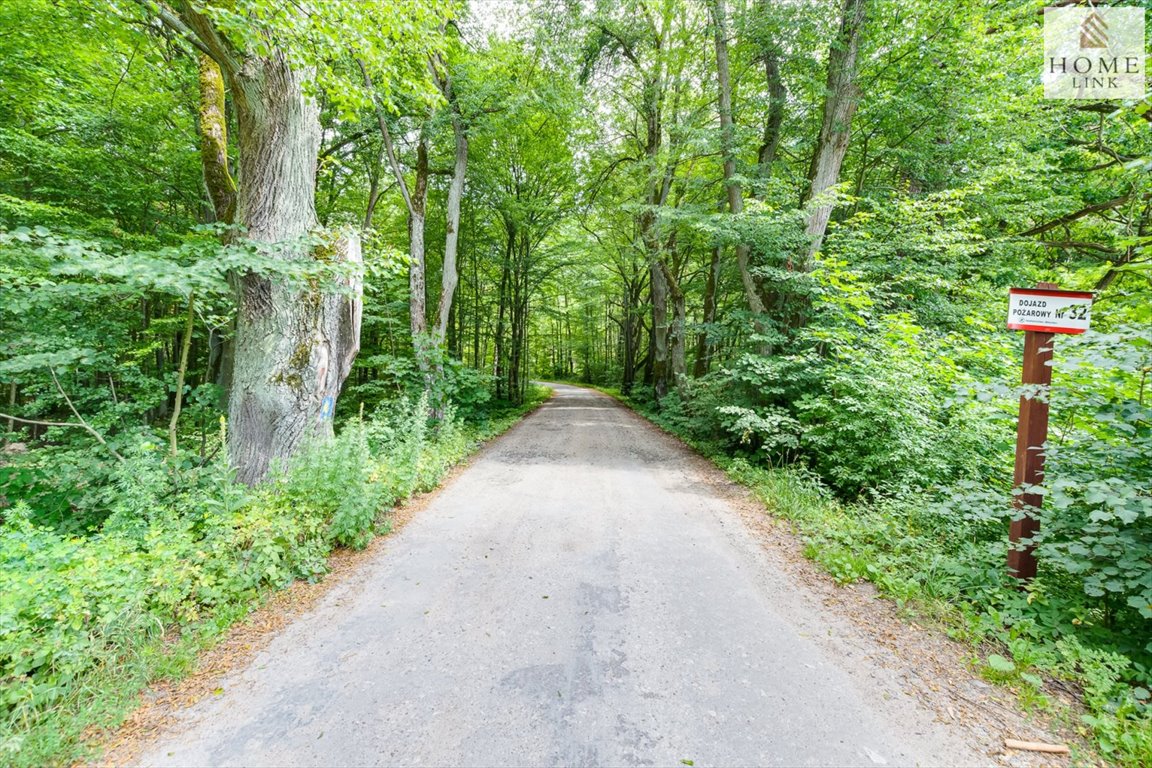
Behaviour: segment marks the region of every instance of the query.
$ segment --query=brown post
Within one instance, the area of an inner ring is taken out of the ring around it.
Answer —
[[[1050,332],[1026,331],[1025,337],[1022,384],[1042,390],[1030,397],[1022,395],[1020,400],[1013,489],[1043,484],[1045,455],[1042,447],[1047,439],[1049,418],[1048,389],[1051,383],[1051,365],[1054,334]],[[1013,504],[1016,515],[1023,515],[1010,523],[1009,537],[1008,568],[1015,577],[1026,583],[1036,575],[1037,565],[1032,546],[1023,546],[1018,543],[1023,539],[1029,539],[1039,531],[1040,521],[1032,511],[1025,512],[1026,508],[1037,511],[1042,505],[1043,497],[1040,493],[1015,493]],[[1058,288],[1054,283],[1038,283],[1037,288]]]
[[[8,401],[9,413],[14,413],[17,399],[17,385],[14,381],[9,384],[9,394]],[[15,421],[13,418],[9,418],[7,424],[7,432],[10,433],[14,432],[15,428]]]

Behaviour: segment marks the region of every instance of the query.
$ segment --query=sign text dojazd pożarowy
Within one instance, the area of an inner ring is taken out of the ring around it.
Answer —
[[[1036,289],[1014,288],[1010,290],[1007,328],[1013,330],[1019,330],[1074,334],[1082,333],[1089,328],[1091,305],[1094,294],[1083,291],[1065,291],[1053,289]]]

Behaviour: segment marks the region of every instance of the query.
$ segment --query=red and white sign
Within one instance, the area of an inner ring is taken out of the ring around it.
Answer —
[[[1094,297],[1093,292],[1035,288],[1010,288],[1007,329],[1070,334],[1080,334],[1089,329],[1091,303]]]

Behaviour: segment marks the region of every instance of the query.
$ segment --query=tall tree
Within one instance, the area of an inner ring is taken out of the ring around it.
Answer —
[[[685,294],[680,282],[683,259],[676,259],[672,247],[677,243],[674,228],[665,225],[662,215],[669,205],[671,192],[688,133],[680,123],[684,112],[691,112],[691,82],[697,72],[687,73],[701,28],[699,14],[673,0],[657,3],[599,4],[587,23],[584,77],[591,80],[598,66],[626,86],[623,102],[632,113],[623,132],[630,142],[608,165],[605,176],[622,166],[635,168],[639,189],[635,190],[637,233],[648,259],[652,325],[646,369],[650,371],[654,392],[661,398],[675,386],[686,372],[687,324]]]
[[[723,174],[727,201],[730,213],[736,216],[743,212],[743,187],[736,175],[736,152],[735,129],[732,113],[732,90],[729,61],[728,42],[729,33],[725,0],[713,0],[710,4],[714,32],[718,90],[718,108],[721,132],[721,149],[723,157]],[[750,310],[755,314],[764,314],[766,307],[749,267],[750,246],[744,242],[738,242],[735,248],[737,261],[746,300]]]
[[[826,86],[821,125],[808,174],[808,184],[804,201],[817,200],[807,215],[806,232],[810,240],[809,248],[798,266],[802,270],[808,269],[814,256],[821,248],[833,206],[818,199],[839,181],[841,167],[848,149],[852,120],[859,102],[859,90],[857,84],[857,56],[869,0],[844,0],[840,16],[839,28],[829,50]]]
[[[409,186],[384,108],[376,99],[376,86],[363,62],[358,61],[367,88],[372,94],[377,124],[382,137],[388,162],[404,202],[407,214],[409,245],[409,327],[415,349],[422,361],[425,357],[423,348],[427,341],[426,278],[426,254],[425,231],[429,176],[427,122],[422,120],[418,129],[413,187]]]
[[[452,312],[454,295],[459,281],[457,261],[461,211],[468,157],[467,127],[448,62],[438,52],[428,57],[428,69],[442,100],[452,129],[453,145],[453,162],[445,215],[445,244],[436,321],[429,334],[427,311],[427,251],[426,234],[429,182],[432,171],[429,158],[432,125],[437,115],[431,110],[420,117],[414,172],[414,185],[410,188],[384,111],[380,103],[375,103],[376,121],[383,139],[387,159],[408,213],[409,247],[410,331],[418,359],[422,367],[426,367],[433,348],[444,347]],[[361,62],[362,75],[369,90],[376,90],[371,78]]]
[[[358,32],[357,41],[366,47],[384,42],[367,25],[384,22],[379,13],[368,16],[353,4],[331,0],[306,12],[298,7],[273,14],[259,1],[214,5],[181,0],[171,5],[147,6],[162,23],[216,63],[229,87],[236,114],[239,176],[235,218],[249,240],[286,268],[335,261],[357,266],[361,260],[358,234],[325,234],[316,242],[315,180],[321,134],[318,107],[314,94],[320,62],[308,60],[306,40],[336,19],[340,28]],[[353,268],[341,291],[301,285],[281,274],[249,272],[238,276],[238,310],[229,411],[229,453],[240,481],[259,483],[273,466],[288,458],[309,435],[331,435],[333,406],[358,350],[362,307],[358,272]]]
[[[457,262],[462,202],[468,158],[468,143],[467,128],[453,81],[443,59],[438,56],[433,60],[433,68],[437,86],[447,105],[453,136],[453,168],[445,215],[445,245],[436,331],[436,343],[444,344],[452,311],[454,295],[459,281]]]

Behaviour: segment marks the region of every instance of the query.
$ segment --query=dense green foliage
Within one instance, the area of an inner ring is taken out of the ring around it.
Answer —
[[[232,619],[265,589],[318,574],[332,546],[362,546],[392,502],[429,483],[498,412],[532,397],[529,377],[570,379],[614,387],[668,428],[711,453],[805,535],[810,556],[841,580],[871,579],[896,599],[946,605],[950,626],[973,643],[999,643],[989,677],[1038,690],[1037,669],[1082,685],[1088,728],[1109,760],[1152,763],[1152,271],[1152,113],[1147,102],[1045,101],[1039,80],[1043,19],[1035,2],[610,0],[478,3],[321,1],[303,16],[262,0],[196,4],[245,56],[283,51],[320,109],[314,231],[291,247],[312,259],[279,259],[276,244],[253,244],[213,206],[198,69],[204,41],[156,12],[186,3],[67,4],[17,0],[0,5],[0,547],[0,681],[7,726],[0,748],[31,764],[69,753],[76,731],[52,744],[53,712],[97,712],[85,683],[165,636]],[[360,350],[336,406],[339,438],[301,451],[265,488],[233,485],[219,422],[229,403],[240,277],[273,277],[315,292],[357,271],[330,258],[336,232],[361,232],[364,281]],[[1022,339],[1002,327],[1007,289],[1043,281],[1098,292],[1090,333],[1057,339],[1051,392],[1052,425],[1037,547],[1041,573],[1022,591],[1005,570]],[[837,98],[852,101],[832,186],[816,184],[831,143],[820,120]],[[413,335],[413,317],[435,324],[442,287],[452,284],[450,235],[459,236],[454,301],[443,307],[444,337]],[[232,90],[226,94],[223,166],[235,169],[244,146]],[[456,221],[451,201],[462,148],[467,160]],[[811,225],[831,205],[826,232]]]

